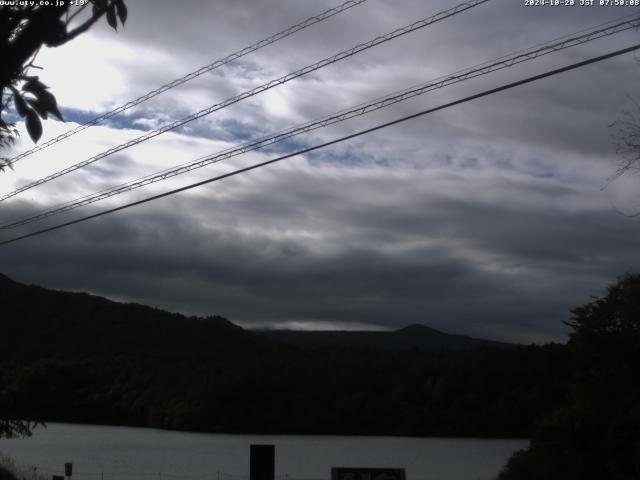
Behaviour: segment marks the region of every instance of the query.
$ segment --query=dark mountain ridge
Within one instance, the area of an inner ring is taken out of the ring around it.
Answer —
[[[66,292],[18,283],[0,274],[0,294],[1,314],[0,358],[22,360],[48,358],[84,358],[94,356],[127,355],[178,358],[209,357],[221,354],[255,353],[294,349],[310,350],[325,349],[395,351],[452,351],[482,347],[508,346],[502,343],[459,335],[450,335],[422,325],[413,325],[391,332],[367,331],[295,331],[279,330],[255,332],[244,329],[219,316],[197,317],[184,315],[134,303],[121,303],[85,293]]]
[[[0,274],[0,326],[2,333],[0,337],[0,359],[79,358],[98,356],[129,355],[161,357],[198,357],[237,352],[265,352],[278,348],[273,342],[237,326],[220,316],[190,317],[134,303],[120,303],[89,294],[52,290],[36,286],[21,284]]]
[[[484,347],[508,347],[514,344],[511,344],[459,335],[448,334],[420,324],[415,324],[393,331],[304,331],[282,330],[266,330],[258,331],[265,337],[297,347],[314,349],[323,348],[356,349],[369,350],[392,351],[412,350],[425,352],[442,351],[454,351]]]

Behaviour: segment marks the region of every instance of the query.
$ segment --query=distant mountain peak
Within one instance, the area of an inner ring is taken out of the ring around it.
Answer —
[[[293,346],[307,349],[330,348],[387,351],[400,351],[404,350],[431,351],[459,350],[493,346],[507,347],[512,345],[504,343],[461,335],[445,333],[422,324],[413,324],[394,331],[311,331],[277,330],[259,332],[264,336]]]
[[[412,324],[394,331],[397,333],[426,333],[426,332],[443,334],[443,332],[427,326],[423,324]]]

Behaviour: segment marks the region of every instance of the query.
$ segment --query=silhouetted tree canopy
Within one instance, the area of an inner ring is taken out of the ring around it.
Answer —
[[[557,409],[538,425],[529,449],[514,456],[500,480],[550,479],[575,480],[596,479],[629,480],[640,478],[640,366],[640,275],[625,275],[609,287],[606,295],[572,311],[573,316],[569,324],[573,330],[569,344],[572,356],[569,404]]]
[[[640,104],[633,100],[631,108],[624,110],[618,120],[611,125],[614,129],[614,138],[617,148],[617,152],[622,158],[617,171],[615,177],[622,175],[630,171],[636,171],[640,170]]]
[[[627,274],[619,279],[615,284],[609,286],[607,294],[604,298],[595,298],[592,302],[572,310],[572,318],[568,323],[573,329],[571,336],[572,342],[593,346],[612,343],[617,351],[624,343],[633,343],[638,346],[640,330],[640,275]]]
[[[5,5],[0,10],[0,50],[2,54],[2,62],[0,70],[0,148],[5,148],[13,143],[17,134],[15,124],[6,120],[7,111],[11,104],[18,116],[25,119],[27,131],[34,142],[38,141],[43,133],[41,119],[46,119],[50,114],[62,120],[62,116],[57,106],[56,98],[38,76],[32,74],[31,70],[40,68],[33,64],[39,51],[43,46],[52,47],[61,46],[85,32],[103,16],[111,27],[117,30],[118,20],[124,25],[127,17],[127,8],[124,0],[87,0],[82,7],[71,7],[70,2],[59,5],[40,5],[40,2],[18,2],[14,5]],[[0,159],[0,171],[8,165],[6,159]],[[91,11],[84,12],[91,6]]]
[[[6,469],[0,466],[0,480],[17,480],[16,476],[13,473]]]

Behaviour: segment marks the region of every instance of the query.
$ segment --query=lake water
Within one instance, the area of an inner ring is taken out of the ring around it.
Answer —
[[[73,480],[245,480],[249,476],[249,444],[274,444],[276,451],[276,476],[278,480],[304,480],[329,479],[331,466],[386,467],[406,468],[407,480],[488,480],[495,477],[512,453],[528,445],[528,441],[520,439],[504,440],[339,436],[290,436],[202,434],[135,428],[50,423],[46,428],[36,428],[32,437],[24,439],[0,439],[0,452],[12,457],[22,466],[33,466],[48,479],[54,474],[63,474],[64,462],[73,462]]]

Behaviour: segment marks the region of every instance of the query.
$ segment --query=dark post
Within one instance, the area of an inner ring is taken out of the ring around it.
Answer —
[[[65,470],[65,475],[69,480],[72,475],[73,466],[71,462],[67,462],[64,466]]]
[[[275,474],[275,445],[250,445],[250,480],[274,480]]]

